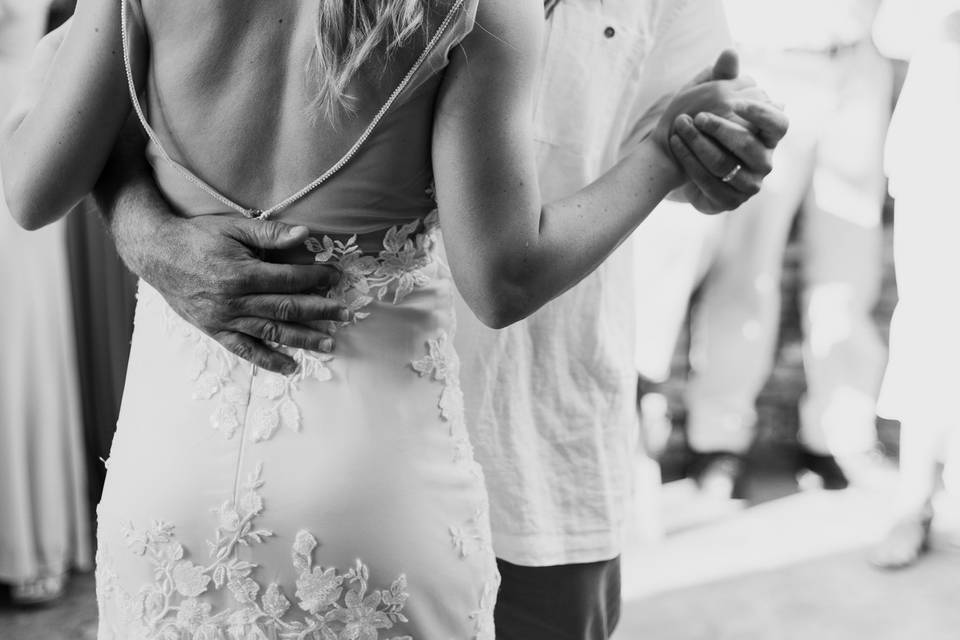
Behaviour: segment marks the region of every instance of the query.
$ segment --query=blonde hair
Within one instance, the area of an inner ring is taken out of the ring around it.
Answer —
[[[445,0],[320,0],[316,29],[316,47],[309,66],[310,73],[315,75],[318,85],[318,92],[313,104],[315,115],[335,122],[345,112],[354,112],[354,98],[348,91],[349,85],[359,70],[379,53],[389,54],[395,51],[418,31],[426,31],[428,11]]]

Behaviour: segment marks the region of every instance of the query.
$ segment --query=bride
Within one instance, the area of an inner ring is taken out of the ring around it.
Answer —
[[[150,139],[147,152],[164,195],[183,216],[219,215],[281,220],[311,231],[303,247],[270,258],[284,264],[311,262],[333,268],[336,280],[316,303],[327,310],[323,340],[306,331],[292,354],[299,367],[287,376],[258,369],[182,320],[152,288],[141,284],[127,385],[99,517],[97,573],[101,639],[259,638],[464,640],[493,638],[492,610],[499,582],[489,536],[485,489],[464,427],[457,358],[452,349],[454,282],[480,320],[499,328],[528,315],[595,269],[684,177],[669,154],[671,124],[679,113],[713,112],[731,118],[736,102],[756,91],[745,81],[702,82],[677,94],[655,132],[600,181],[568,199],[544,206],[539,196],[531,129],[544,7],[540,0],[82,0],[43,84],[2,131],[3,178],[12,215],[26,228],[38,228],[58,217],[93,186],[132,107]],[[437,257],[440,225],[450,266]]]

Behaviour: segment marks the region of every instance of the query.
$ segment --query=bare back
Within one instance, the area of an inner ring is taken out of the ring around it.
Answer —
[[[280,0],[272,3],[258,0],[143,0],[141,23],[132,30],[148,36],[150,61],[147,82],[147,113],[162,145],[178,163],[230,198],[246,207],[266,209],[307,185],[330,168],[350,149],[417,61],[454,3],[444,6],[431,16],[428,32],[415,36],[383,64],[368,64],[351,86],[358,110],[336,123],[312,116],[311,105],[318,92],[308,67],[315,41],[316,0]],[[430,154],[434,104],[443,74],[431,73],[435,60],[424,67],[349,164],[320,189],[282,213],[283,221],[303,223],[335,234],[372,231],[423,215],[429,203],[425,193],[431,181]],[[224,207],[164,167],[153,144],[150,153],[161,187],[185,215],[224,213]],[[445,47],[442,41],[432,55],[443,57],[461,30],[454,26]]]

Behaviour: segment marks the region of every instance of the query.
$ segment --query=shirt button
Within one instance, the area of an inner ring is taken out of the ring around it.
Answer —
[[[609,26],[604,30],[604,34],[607,39],[612,38],[616,35],[616,31],[614,27],[610,26]]]

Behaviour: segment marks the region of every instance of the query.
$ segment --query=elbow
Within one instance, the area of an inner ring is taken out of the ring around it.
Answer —
[[[8,211],[16,223],[24,229],[30,231],[37,230],[49,224],[60,216],[52,214],[59,208],[42,194],[36,193],[27,180],[18,175],[17,171],[3,171],[3,194]]]
[[[503,329],[529,316],[540,306],[525,286],[500,279],[496,286],[488,287],[470,303],[471,308],[482,323],[492,329],[498,330]]]
[[[474,312],[483,324],[491,329],[498,330],[504,329],[525,317],[508,309],[488,308],[475,308]]]
[[[22,197],[15,186],[12,185],[4,178],[4,195],[6,202],[6,206],[11,216],[19,226],[28,231],[33,231],[42,228],[47,222],[42,216],[38,207],[30,206],[29,199]]]

